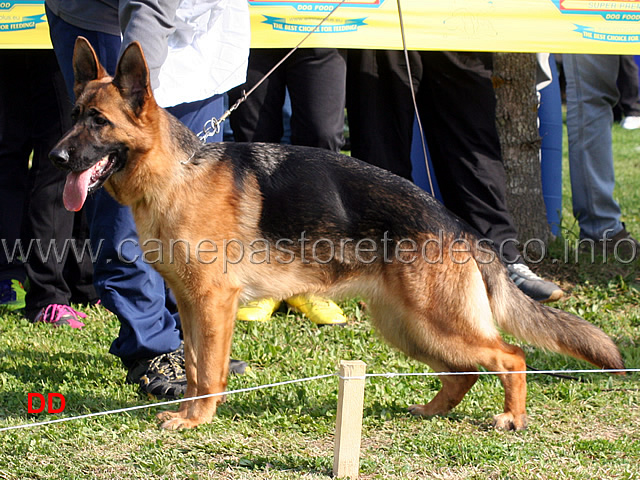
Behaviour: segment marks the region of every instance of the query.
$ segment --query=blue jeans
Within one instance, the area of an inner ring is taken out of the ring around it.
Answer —
[[[118,337],[113,342],[109,351],[120,358],[126,366],[131,366],[137,359],[150,358],[179,348],[181,340],[180,322],[175,307],[171,301],[162,278],[143,258],[134,221],[130,209],[117,203],[105,190],[101,189],[87,199],[86,208],[92,247],[97,256],[94,266],[94,285],[103,305],[117,316],[121,325]],[[111,75],[115,71],[120,45],[120,37],[76,27],[62,20],[47,9],[51,39],[68,89],[73,99],[73,77],[72,58],[76,37],[80,35],[86,37],[94,48],[102,64]],[[223,99],[221,94],[208,99],[172,107],[174,113],[198,134],[203,128],[204,122],[213,116],[219,117],[223,112]],[[222,139],[220,133],[208,141]]]
[[[568,133],[570,172],[573,202],[573,212],[579,223],[581,238],[602,239],[605,234],[608,239],[623,229],[620,207],[613,197],[613,192],[615,184],[612,141],[613,107],[617,102],[619,94],[616,84],[619,64],[619,55],[572,54],[563,56],[563,65],[566,78],[567,127]]]

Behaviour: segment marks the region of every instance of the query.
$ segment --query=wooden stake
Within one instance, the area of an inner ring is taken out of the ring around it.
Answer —
[[[334,477],[357,479],[359,474],[359,461],[361,441],[364,394],[366,365],[363,361],[340,361],[340,376],[334,452],[334,460],[333,473]]]

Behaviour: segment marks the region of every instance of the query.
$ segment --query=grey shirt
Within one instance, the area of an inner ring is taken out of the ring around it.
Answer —
[[[175,13],[181,0],[46,0],[47,5],[53,13],[66,22],[77,27],[123,37],[121,52],[132,42],[137,41],[141,43],[150,71],[152,88],[157,88],[159,83],[158,78],[160,69],[166,58],[168,50],[168,37],[174,31]]]
[[[121,33],[118,21],[118,0],[45,0],[47,7],[57,16],[66,22],[77,27],[89,30],[120,36]]]

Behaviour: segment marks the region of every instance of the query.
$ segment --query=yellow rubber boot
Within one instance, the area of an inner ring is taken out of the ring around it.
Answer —
[[[309,318],[314,323],[319,326],[331,325],[336,326],[346,326],[347,320],[339,306],[331,300],[314,295],[297,295],[287,299],[286,303]]]
[[[279,307],[281,302],[270,298],[266,298],[260,300],[252,301],[239,307],[237,313],[237,320],[259,322],[265,322],[270,320],[272,315]]]

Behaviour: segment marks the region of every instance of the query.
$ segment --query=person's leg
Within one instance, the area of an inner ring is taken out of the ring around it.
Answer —
[[[8,282],[7,294],[11,293],[10,281],[14,279],[24,283],[26,276],[24,268],[17,258],[17,247],[20,240],[20,231],[27,186],[29,155],[32,147],[30,138],[29,115],[32,105],[27,87],[29,79],[28,64],[28,52],[19,50],[2,50],[0,55],[0,95],[0,238],[4,244],[0,246],[0,280]]]
[[[230,121],[234,136],[235,142],[263,142],[278,143],[283,136],[283,120],[282,111],[286,89],[284,77],[284,66],[281,66],[254,91],[247,98],[230,117]],[[246,84],[234,88],[228,92],[230,106],[234,105],[237,100],[242,97],[243,91],[249,91],[288,51],[283,49],[252,49],[250,53]]]
[[[99,298],[93,284],[93,265],[90,253],[90,236],[88,223],[84,209],[75,213],[72,234],[77,251],[80,252],[79,255],[70,255],[65,264],[65,269],[64,274],[71,291],[71,302],[82,304],[94,304],[98,302]]]
[[[285,78],[289,71],[296,68],[291,62],[291,58],[266,79],[231,116],[231,124],[235,141],[279,143],[283,135],[283,108],[287,87]],[[249,91],[288,51],[284,49],[255,49],[250,52],[248,75],[246,84],[231,90],[229,94],[229,101],[232,106],[241,96],[243,90]],[[305,302],[305,314],[314,322],[320,324],[342,324],[346,321],[339,307],[329,300],[321,302]],[[267,321],[281,303],[269,299],[242,305],[237,313],[237,319],[249,321]],[[296,99],[290,85],[289,88],[293,112],[291,120],[291,142],[296,144],[296,132],[294,125],[296,108]],[[316,119],[317,124],[307,124],[311,135],[324,128],[323,122],[336,123],[332,116]],[[307,96],[312,97],[322,94],[304,86]],[[314,109],[318,109],[317,105],[307,99],[297,99]],[[343,116],[344,101],[342,96],[340,111]],[[340,123],[340,137],[342,137],[343,117]],[[344,95],[344,82],[340,88]],[[323,143],[314,146],[328,146]],[[322,76],[316,70],[315,75]],[[341,92],[333,92],[339,96]],[[297,143],[307,145],[312,143]],[[304,80],[312,83],[311,79]]]
[[[581,238],[602,239],[605,234],[609,238],[623,230],[620,207],[613,197],[615,183],[614,174],[612,141],[613,107],[619,98],[616,83],[619,55],[580,55],[563,55],[564,72],[567,79],[566,93],[570,172],[574,215],[579,221]]]
[[[112,344],[109,352],[119,357],[127,367],[133,367],[137,360],[151,358],[177,349],[181,342],[177,315],[165,309],[165,288],[163,279],[144,259],[138,241],[135,225],[129,208],[119,205],[103,188],[87,199],[85,207],[90,229],[91,244],[96,260],[94,264],[94,285],[103,305],[117,316],[121,324],[119,335]],[[47,10],[52,41],[66,84],[72,95],[73,80],[72,57],[76,37],[81,34],[93,45],[101,63],[112,74],[115,70],[120,43],[119,37],[72,27]]]
[[[112,74],[115,70],[121,41],[120,37],[76,27],[64,21],[58,17],[45,5],[46,12],[50,35],[56,57],[63,76],[69,97],[73,103],[75,97],[73,91],[74,80],[73,65],[73,53],[76,40],[78,36],[83,36],[90,42],[103,66]]]
[[[286,62],[286,81],[290,96],[292,109],[291,122],[291,143],[295,145],[313,146],[339,152],[343,144],[346,74],[346,54],[343,50],[317,48],[297,50]]]
[[[412,179],[411,150],[412,129],[414,118],[414,108],[412,103],[406,63],[403,51],[350,50],[348,54],[347,71],[347,109],[352,156],[392,172],[407,179]],[[418,52],[409,52],[411,67],[415,88],[418,88],[422,72],[421,60]]]
[[[617,81],[617,85],[620,93],[620,98],[618,103],[625,117],[640,117],[640,82],[638,66],[635,62],[633,55],[620,55],[620,61]]]
[[[422,52],[424,76],[420,94],[420,111],[430,152],[445,205],[499,247],[504,244],[505,261],[514,262],[520,254],[510,240],[517,238],[515,227],[506,203],[506,177],[497,130],[495,124],[495,98],[491,81],[491,54],[443,52]]]
[[[291,144],[322,148],[338,153],[343,144],[346,70],[346,52],[336,49],[318,49],[299,49],[286,61],[286,83],[291,103]],[[287,304],[302,313],[314,323],[320,326],[327,325],[345,325],[347,320],[339,306],[331,300],[314,295],[296,295],[285,300]]]
[[[535,275],[523,261],[516,246],[517,232],[506,203],[506,174],[503,163],[499,138],[495,122],[495,97],[491,80],[491,53],[422,52],[424,74],[419,97],[421,115],[424,125],[426,137],[441,193],[446,206],[478,231],[482,237],[492,241],[507,265],[510,277],[525,294],[538,301],[550,301],[559,299],[563,294],[562,290],[554,284]]]
[[[27,271],[30,282],[30,288],[26,298],[25,316],[33,321],[40,310],[52,304],[69,305],[71,292],[64,275],[65,264],[73,254],[70,243],[73,239],[73,224],[75,214],[66,210],[62,202],[62,194],[66,175],[51,163],[48,156],[50,150],[70,126],[71,105],[67,93],[54,53],[48,49],[30,53],[29,62],[31,99],[32,105],[38,105],[32,111],[31,125],[34,149],[31,169],[29,175],[29,194],[25,206],[25,213],[23,223],[23,243],[27,244],[34,240],[42,248],[33,248],[26,264]]]

